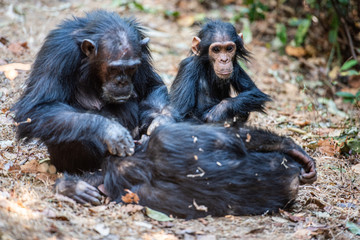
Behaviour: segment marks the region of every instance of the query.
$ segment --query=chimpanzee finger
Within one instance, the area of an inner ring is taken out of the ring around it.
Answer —
[[[86,194],[97,199],[101,200],[101,195],[98,189],[94,188],[95,189],[91,189],[89,188],[85,190],[85,194]]]
[[[134,154],[135,144],[132,138],[130,137],[128,138],[126,138],[125,153],[130,156]]]
[[[155,129],[156,128],[160,125],[160,122],[155,122],[153,121],[150,125],[147,130],[147,133],[146,133],[149,137],[151,134]]]
[[[77,195],[72,196],[72,198],[77,202],[81,204],[87,204],[88,202],[84,200],[79,196]]]
[[[303,184],[310,184],[316,181],[317,179],[317,174],[315,170],[316,169],[310,169],[313,170],[308,173],[306,173],[304,169],[301,169],[301,173],[299,177],[300,177],[300,183]]]

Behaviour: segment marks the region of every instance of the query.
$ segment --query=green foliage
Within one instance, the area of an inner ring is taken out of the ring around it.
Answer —
[[[303,43],[310,26],[311,26],[311,20],[309,19],[302,19],[299,24],[297,30],[295,34],[295,42],[296,46],[301,46],[302,42]]]
[[[351,127],[347,129],[346,129],[342,132],[340,136],[335,138],[340,146],[341,146],[341,152],[347,154],[351,152],[352,153],[360,153],[360,140],[358,135],[359,131],[360,130],[356,127]]]
[[[342,97],[344,102],[348,102],[354,104],[356,104],[359,100],[360,102],[360,89],[355,95],[351,93],[347,92],[337,92],[336,95],[340,97]]]
[[[276,24],[276,37],[279,39],[283,46],[285,46],[287,43],[287,32],[286,32],[287,30],[285,25],[281,23],[277,23],[279,24]]]
[[[264,13],[269,10],[268,6],[265,5],[260,2],[260,0],[245,0],[244,3],[245,5],[249,6],[248,11],[248,13],[250,21],[251,22],[258,20],[265,19],[265,15]]]
[[[178,11],[165,10],[164,15],[167,17],[174,17],[176,18],[180,16],[180,12]]]
[[[353,59],[352,59],[348,61],[343,64],[343,65],[340,69],[340,71],[343,71],[348,70],[358,64],[357,60]]]
[[[161,212],[154,210],[148,207],[145,208],[146,214],[147,216],[155,220],[160,221],[173,221],[174,219]]]

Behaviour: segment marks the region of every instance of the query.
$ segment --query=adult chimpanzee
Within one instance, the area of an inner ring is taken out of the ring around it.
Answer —
[[[255,111],[263,112],[265,102],[270,100],[270,97],[258,89],[254,83],[238,63],[240,59],[248,61],[249,53],[244,47],[242,37],[238,35],[233,25],[219,21],[209,21],[201,30],[197,36],[193,38],[192,47],[192,55],[181,62],[179,71],[170,89],[170,99],[173,110],[179,114],[180,119],[195,118],[205,122],[219,122],[236,117],[241,122],[246,121],[250,112]],[[231,89],[235,90],[238,95],[232,99],[230,96]]]
[[[139,203],[157,210],[183,218],[196,218],[208,215],[219,216],[230,214],[236,215],[261,214],[267,211],[277,211],[290,203],[296,196],[299,183],[311,183],[316,180],[316,173],[314,161],[297,145],[289,138],[281,137],[266,131],[247,128],[226,128],[214,125],[194,125],[185,122],[160,126],[153,132],[151,136],[140,145],[133,156],[124,157],[110,156],[104,164],[104,175],[87,175],[82,177],[67,175],[63,178],[58,180],[57,192],[69,196],[82,203],[100,204],[100,195],[96,187],[104,183],[104,192],[119,203],[129,190],[137,194],[140,199]],[[300,176],[301,168],[305,170]]]
[[[118,14],[99,10],[89,13],[85,17],[66,20],[48,35],[37,56],[24,93],[14,107],[16,122],[22,122],[30,117],[31,122],[18,125],[18,137],[27,139],[38,138],[45,143],[50,154],[51,161],[59,171],[75,172],[98,169],[105,156],[109,154],[121,156],[130,155],[134,153],[134,146],[133,137],[136,137],[149,126],[153,119],[159,116],[162,108],[167,102],[167,90],[159,76],[155,73],[151,64],[151,58],[147,43],[149,39],[145,37],[136,21],[132,19],[123,19]]]

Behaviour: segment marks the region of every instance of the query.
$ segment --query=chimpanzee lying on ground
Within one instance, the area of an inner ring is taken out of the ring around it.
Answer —
[[[99,10],[89,13],[84,17],[65,21],[54,30],[50,32],[38,54],[29,77],[25,91],[14,107],[16,122],[22,122],[29,118],[32,122],[20,124],[17,132],[18,138],[38,138],[45,143],[50,154],[51,163],[55,165],[58,171],[77,172],[99,169],[103,160],[109,154],[121,156],[130,155],[134,153],[134,145],[133,138],[137,138],[141,132],[145,132],[152,121],[161,115],[162,108],[168,101],[167,89],[158,75],[154,72],[151,62],[151,58],[147,43],[149,39],[144,36],[139,25],[134,20],[121,18],[118,14]]]
[[[219,21],[209,21],[194,38],[192,44],[192,55],[181,62],[179,70],[170,90],[170,99],[172,111],[176,113],[175,116],[181,120],[192,118],[196,118],[204,122],[222,122],[235,119],[241,122],[245,122],[252,111],[258,111],[263,112],[265,102],[270,100],[270,97],[258,89],[252,80],[240,66],[238,60],[248,60],[249,52],[244,48],[242,37],[238,35],[233,25]],[[229,96],[232,88],[238,95],[232,98]]]
[[[57,181],[56,191],[72,198],[79,202],[84,203],[100,204],[100,194],[96,187],[104,183],[104,192],[117,202],[121,202],[128,189],[139,196],[141,204],[162,212],[187,219],[202,217],[207,215],[222,216],[229,214],[238,215],[261,214],[267,211],[274,212],[290,204],[296,196],[299,183],[313,183],[316,179],[315,163],[304,151],[289,138],[279,136],[266,131],[248,128],[225,128],[221,126],[209,125],[194,125],[190,123],[177,123],[158,127],[149,138],[142,143],[136,150],[134,155],[125,157],[109,156],[104,164],[103,173],[88,174],[82,177],[67,175]]]

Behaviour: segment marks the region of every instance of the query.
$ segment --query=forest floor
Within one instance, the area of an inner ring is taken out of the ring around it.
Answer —
[[[267,114],[252,114],[249,124],[269,129],[280,134],[292,137],[316,160],[318,169],[318,179],[314,184],[301,186],[298,197],[293,208],[278,214],[257,216],[228,216],[220,218],[209,217],[187,221],[179,219],[163,222],[148,217],[141,207],[133,205],[122,206],[110,203],[95,207],[78,205],[69,199],[53,194],[52,185],[57,176],[48,164],[49,157],[45,147],[35,141],[25,144],[15,140],[15,128],[10,109],[19,97],[29,72],[27,68],[31,65],[47,33],[65,18],[69,18],[73,15],[83,16],[85,11],[100,8],[116,11],[123,16],[135,16],[146,28],[151,40],[150,44],[156,68],[167,84],[171,84],[177,71],[179,62],[188,54],[192,38],[199,28],[193,25],[195,14],[204,14],[211,17],[227,17],[227,11],[207,11],[198,6],[200,1],[188,1],[186,7],[174,3],[184,1],[144,1],[139,7],[114,6],[115,1],[106,0],[90,1],[31,0],[27,1],[1,0],[0,5],[0,66],[10,63],[24,63],[17,66],[17,70],[0,72],[0,100],[1,104],[0,119],[0,239],[193,239],[354,239],[358,237],[360,220],[360,164],[359,155],[351,155],[341,154],[336,141],[345,131],[359,131],[359,109],[338,99],[331,103],[319,103],[319,93],[326,92],[326,88],[316,85],[319,73],[316,63],[326,61],[319,56],[308,59],[296,59],[271,51],[261,39],[255,37],[251,43],[246,46],[253,54],[253,61],[247,65],[247,70],[259,88],[271,96],[274,100],[267,105]],[[165,17],[164,10],[181,11],[181,17],[176,19],[172,16]],[[299,82],[298,76],[301,71],[308,71]],[[144,6],[149,6],[157,11],[140,9]],[[258,24],[257,31],[262,29]]]

